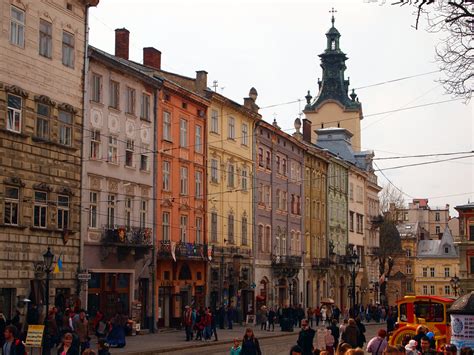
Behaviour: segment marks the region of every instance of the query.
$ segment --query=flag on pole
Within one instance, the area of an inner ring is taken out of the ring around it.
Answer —
[[[176,262],[176,257],[175,253],[176,247],[176,242],[172,241],[171,242],[171,254],[174,261]]]
[[[53,273],[60,273],[58,272],[63,271],[63,262],[62,264],[61,256],[59,256],[58,260],[54,268]]]

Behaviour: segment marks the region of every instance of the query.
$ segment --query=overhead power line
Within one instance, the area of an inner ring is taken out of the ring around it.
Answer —
[[[427,75],[440,72],[442,70],[434,70],[436,71],[424,72],[426,73],[417,74],[409,76],[401,77],[402,78],[393,79],[377,83],[359,87],[354,88],[354,90],[358,90],[368,88],[382,85],[395,82],[401,81],[409,79]]]
[[[470,154],[472,155],[468,155],[460,157],[456,157],[440,160],[424,162],[419,163],[409,164],[392,167],[385,168],[376,170],[374,171],[380,171],[380,172],[384,171],[397,169],[402,168],[418,166],[432,164],[443,162],[445,162],[455,160],[469,158],[473,158],[474,156],[474,155]]]
[[[412,155],[401,156],[383,157],[374,157],[373,160],[392,160],[396,159],[417,158],[425,157],[438,156],[445,156],[454,155],[467,154],[474,153],[474,149],[470,151],[453,152],[441,153],[432,153],[428,154]]]

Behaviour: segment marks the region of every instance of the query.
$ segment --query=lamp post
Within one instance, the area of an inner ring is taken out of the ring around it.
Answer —
[[[289,280],[288,279],[289,283],[289,306],[291,306],[293,301],[293,282]]]
[[[351,308],[354,308],[355,304],[356,292],[355,293],[356,284],[355,286],[356,281],[356,277],[360,267],[359,257],[357,254],[356,250],[353,250],[351,254],[348,256],[347,261],[347,266],[348,266],[351,278]]]
[[[51,268],[54,259],[54,255],[51,251],[49,246],[47,250],[43,255],[44,269],[44,270],[46,274],[46,294],[45,298],[46,313],[46,317],[48,316],[49,306],[49,292],[50,274],[52,270]]]
[[[451,286],[454,290],[455,296],[456,298],[458,295],[457,290],[458,290],[460,283],[460,281],[459,276],[458,278],[456,274],[455,275],[450,281]]]

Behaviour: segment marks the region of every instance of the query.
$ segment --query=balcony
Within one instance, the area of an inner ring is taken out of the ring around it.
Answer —
[[[331,263],[329,259],[327,258],[312,258],[311,262],[312,268],[313,270],[320,271],[325,271],[329,269]]]
[[[302,258],[301,256],[287,255],[278,255],[272,254],[271,256],[272,264],[272,268],[276,276],[281,278],[282,277],[292,278],[298,273],[301,266]]]
[[[190,243],[182,242],[160,241],[158,246],[157,255],[158,259],[191,260],[210,260],[214,255],[214,250],[207,244]]]
[[[214,247],[213,250],[216,255],[229,255],[227,256],[239,255],[245,257],[250,257],[251,255],[251,249],[238,246],[234,246],[230,245],[231,246]]]
[[[102,247],[102,260],[105,260],[109,255],[111,250],[115,248],[119,260],[124,259],[129,254],[133,255],[137,259],[142,258],[152,246],[152,228],[127,227],[115,227],[104,226],[101,241]]]

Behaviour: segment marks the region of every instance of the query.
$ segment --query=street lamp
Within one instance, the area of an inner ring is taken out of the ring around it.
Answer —
[[[348,256],[347,261],[347,266],[348,266],[351,278],[351,307],[354,308],[355,304],[355,294],[356,296],[355,287],[356,277],[360,267],[359,257],[357,254],[356,250],[353,250],[351,254],[351,255]]]
[[[289,280],[289,306],[293,305],[293,282]]]
[[[451,286],[454,290],[455,296],[456,298],[458,295],[457,290],[458,290],[460,283],[460,281],[459,276],[458,278],[456,274],[455,275],[450,281]]]
[[[44,270],[46,274],[46,298],[45,302],[46,310],[46,317],[47,317],[49,309],[49,288],[50,274],[52,270],[51,268],[53,263],[54,258],[54,254],[51,251],[49,246],[47,250],[43,255],[44,269]]]

